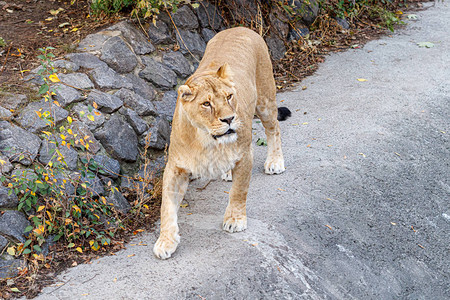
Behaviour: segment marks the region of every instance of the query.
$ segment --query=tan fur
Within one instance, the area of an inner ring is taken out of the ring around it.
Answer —
[[[177,211],[187,189],[189,178],[195,177],[210,178],[217,178],[231,170],[233,181],[228,206],[223,219],[223,229],[230,232],[244,231],[247,227],[246,202],[253,160],[251,143],[252,137],[252,120],[255,112],[261,120],[266,132],[268,145],[268,154],[264,171],[269,174],[278,174],[285,170],[282,152],[275,96],[276,92],[271,63],[266,44],[258,34],[248,29],[240,27],[219,32],[208,44],[204,56],[196,72],[178,90],[178,99],[173,119],[168,161],[164,174],[161,213],[161,232],[153,250],[155,255],[162,259],[169,258],[176,249],[180,239],[177,221]],[[224,135],[229,129],[234,129],[236,133]]]

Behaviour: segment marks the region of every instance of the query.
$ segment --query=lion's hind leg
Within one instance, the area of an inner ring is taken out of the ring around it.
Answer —
[[[258,103],[256,107],[256,112],[262,123],[265,129],[267,140],[267,147],[268,145],[267,154],[267,158],[264,166],[266,174],[279,174],[285,171],[284,160],[281,145],[280,127],[277,118],[278,112],[275,99],[267,99],[258,99]]]

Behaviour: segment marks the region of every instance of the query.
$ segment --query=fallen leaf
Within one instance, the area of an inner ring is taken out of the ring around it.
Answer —
[[[258,138],[257,142],[256,140],[256,145],[259,146],[267,146],[267,142],[266,139],[262,138]]]
[[[70,23],[66,22],[64,23],[62,23],[58,25],[59,28],[63,28],[63,27],[71,25]]]
[[[276,188],[279,190],[284,192],[285,190],[280,188]]]
[[[358,155],[360,155],[364,157],[365,159],[366,155],[363,153],[358,153]]]
[[[64,9],[60,7],[61,8],[59,8],[56,10],[52,9],[49,11],[51,15],[57,16],[55,15],[57,15],[62,11],[64,11]]]
[[[302,90],[306,90],[307,88],[307,86],[302,86]]]
[[[409,20],[417,20],[418,18],[419,17],[415,14],[408,14],[407,16]]]
[[[361,78],[356,79],[361,82],[365,82],[369,80],[362,78]]]
[[[306,122],[303,122],[302,125],[308,125],[310,123]]]
[[[403,12],[399,10],[395,12],[395,14],[400,15],[404,14],[403,13]]]
[[[179,205],[181,206],[180,207],[184,208],[188,207],[188,203],[183,203]]]
[[[425,247],[420,244],[416,244],[423,249],[425,249]]]
[[[131,255],[127,255],[127,257],[132,257],[136,255],[134,254],[129,254]]]
[[[250,245],[257,247],[255,246],[258,246],[259,243],[254,243]]]
[[[13,292],[19,292],[21,291],[17,288],[11,288],[10,290]]]
[[[416,44],[420,47],[431,48],[435,46],[434,43],[428,42],[420,42]]]
[[[331,230],[333,230],[333,228],[329,225],[324,225]]]
[[[45,21],[49,21],[53,20],[53,17],[48,17],[50,18],[46,18]]]
[[[81,253],[83,253],[82,249],[80,248],[82,247],[77,247],[76,250],[77,251]]]
[[[394,222],[390,222],[390,224],[395,225],[393,226],[398,225]]]

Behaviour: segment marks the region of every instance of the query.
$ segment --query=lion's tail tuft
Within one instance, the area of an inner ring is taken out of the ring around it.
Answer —
[[[284,121],[285,120],[291,116],[291,111],[286,107],[279,107],[278,110],[278,115],[277,119],[280,121]]]

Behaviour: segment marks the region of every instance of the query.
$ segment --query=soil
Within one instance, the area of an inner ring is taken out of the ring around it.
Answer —
[[[0,48],[0,87],[9,89],[11,85],[20,84],[18,79],[26,75],[28,71],[36,67],[39,63],[36,57],[40,54],[38,48],[51,47],[57,48],[53,52],[57,57],[74,50],[75,45],[88,34],[96,31],[120,19],[120,15],[108,18],[93,18],[90,11],[89,0],[76,0],[72,6],[69,0],[65,1],[57,0],[9,0],[0,2],[0,38],[3,38],[5,45]]]

